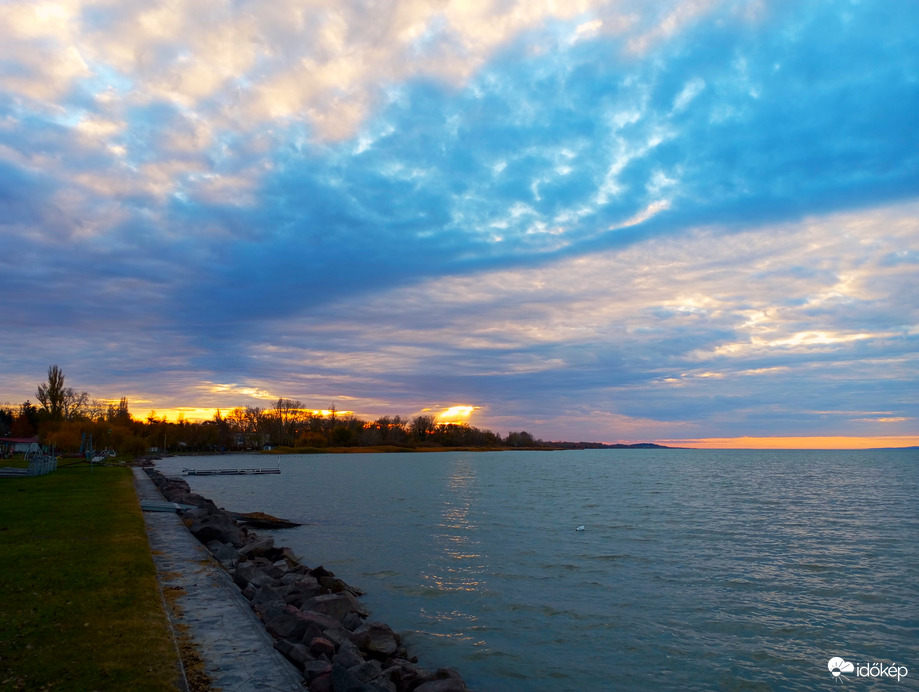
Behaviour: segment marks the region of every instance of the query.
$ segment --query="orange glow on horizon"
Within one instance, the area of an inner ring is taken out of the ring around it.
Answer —
[[[164,419],[172,424],[181,420],[198,423],[213,420],[219,411],[222,418],[226,418],[236,407],[205,408],[199,407],[177,407],[173,408],[154,409],[141,417],[133,416],[142,420],[146,420],[152,411],[157,422]],[[302,413],[307,413],[313,416],[326,418],[332,416],[332,409],[296,409]],[[335,410],[335,417],[346,417],[354,414],[354,411],[342,410]],[[270,414],[274,411],[273,407],[262,408],[263,413]]]
[[[465,422],[471,415],[477,407],[468,405],[457,405],[447,408],[435,416],[438,423],[456,423]]]
[[[166,420],[168,422],[174,423],[183,420],[189,422],[201,422],[213,419],[219,409],[223,417],[230,409],[205,408],[193,407],[177,407],[173,408],[152,409],[142,416],[133,416],[141,420],[147,420],[151,415],[158,421]]]
[[[659,444],[676,447],[689,447],[703,449],[824,449],[828,450],[843,449],[860,449],[919,446],[919,436],[880,436],[876,437],[830,436],[826,437],[748,437],[657,440]]]

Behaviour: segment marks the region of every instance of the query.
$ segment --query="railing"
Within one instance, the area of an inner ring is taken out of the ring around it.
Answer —
[[[57,461],[56,457],[48,455],[39,455],[28,460],[28,475],[31,476],[45,475],[57,469]]]

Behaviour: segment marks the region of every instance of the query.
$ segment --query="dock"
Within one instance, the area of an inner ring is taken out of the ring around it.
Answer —
[[[213,469],[196,469],[182,468],[182,476],[212,476],[235,475],[256,475],[277,474],[281,473],[280,467],[270,467],[268,468],[235,468]]]

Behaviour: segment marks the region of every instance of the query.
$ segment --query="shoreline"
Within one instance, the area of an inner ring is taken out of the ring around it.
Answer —
[[[261,455],[266,456],[285,455],[348,454],[429,453],[454,452],[523,452],[541,451],[545,452],[568,451],[603,450],[688,449],[684,447],[672,447],[648,443],[622,444],[590,443],[571,443],[570,445],[513,447],[503,446],[410,446],[388,445],[312,447],[275,447],[269,450],[260,449],[186,452],[170,452],[162,456],[208,456],[231,455]],[[143,457],[149,459],[158,457]]]
[[[468,692],[459,672],[448,668],[438,668],[433,672],[420,666],[403,645],[400,636],[384,623],[372,621],[368,609],[357,599],[363,593],[321,566],[310,568],[287,547],[276,547],[272,538],[260,536],[210,500],[192,492],[184,479],[166,476],[151,466],[141,468],[166,500],[189,508],[177,512],[188,534],[195,538],[238,590],[238,596],[245,601],[264,635],[271,638],[273,648],[295,667],[311,692],[334,692],[339,689],[361,692]]]

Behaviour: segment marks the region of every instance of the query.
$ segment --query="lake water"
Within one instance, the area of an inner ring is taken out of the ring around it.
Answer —
[[[364,591],[373,618],[391,624],[426,667],[454,666],[478,692],[499,691],[828,689],[835,683],[852,682],[850,689],[919,689],[919,451],[832,451],[587,450],[564,452],[539,452],[180,457],[157,462],[164,474],[179,474],[182,468],[281,466],[282,475],[187,478],[193,489],[232,511],[262,511],[307,524],[300,528],[272,533],[277,544],[290,546],[309,566],[323,565]],[[833,678],[826,664],[834,656],[862,665],[906,666],[909,673],[899,681],[865,668]]]

